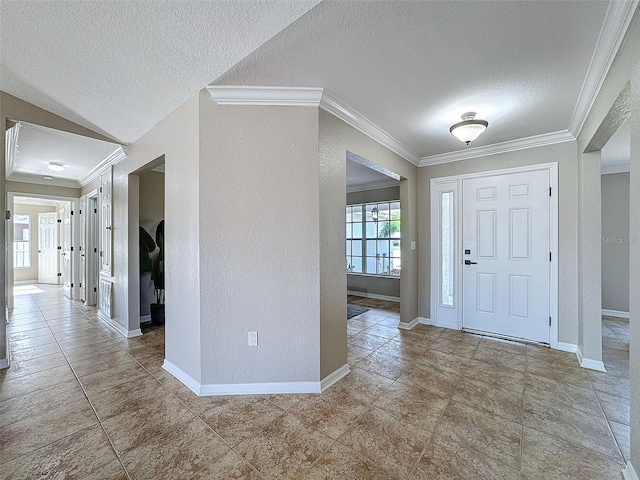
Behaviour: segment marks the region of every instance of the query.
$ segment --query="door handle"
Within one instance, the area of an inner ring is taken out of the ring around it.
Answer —
[[[465,260],[464,263],[466,265],[473,265],[477,264],[477,262],[473,262],[469,260]]]

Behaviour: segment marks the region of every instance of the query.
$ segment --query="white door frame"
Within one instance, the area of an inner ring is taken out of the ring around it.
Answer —
[[[99,269],[98,260],[98,227],[99,223],[98,218],[98,190],[96,189],[87,194],[86,212],[87,216],[85,222],[86,230],[84,243],[85,247],[86,283],[86,305],[93,306],[97,305],[97,299],[98,273]]]
[[[430,323],[447,328],[462,329],[463,298],[462,293],[462,253],[460,249],[462,242],[462,208],[461,204],[462,186],[462,180],[467,179],[544,170],[549,172],[551,192],[550,209],[550,242],[551,256],[550,281],[550,313],[551,317],[550,336],[550,347],[558,349],[558,208],[558,166],[557,162],[525,166],[445,177],[434,178],[430,180],[431,241],[431,268]],[[454,191],[455,244],[453,261],[454,265],[455,288],[456,296],[454,303],[456,310],[457,323],[439,322],[437,314],[441,283],[440,279],[439,262],[435,261],[440,256],[440,220],[438,187],[447,184],[458,184]]]

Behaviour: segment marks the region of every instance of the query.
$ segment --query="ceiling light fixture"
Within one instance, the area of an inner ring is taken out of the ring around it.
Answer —
[[[57,171],[63,171],[65,167],[65,164],[61,162],[57,162],[51,161],[50,163],[49,161],[48,167],[50,170]]]
[[[466,112],[461,117],[463,121],[450,126],[450,133],[468,145],[487,129],[488,125],[488,122],[484,120],[475,119],[476,112]]]
[[[41,177],[45,180],[53,180],[53,177],[51,176],[46,175]]]

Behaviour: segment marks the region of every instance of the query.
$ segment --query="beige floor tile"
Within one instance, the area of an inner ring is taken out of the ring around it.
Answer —
[[[585,369],[576,364],[575,365],[563,364],[562,365],[548,362],[541,360],[528,357],[527,359],[526,372],[539,376],[549,378],[564,383],[573,385],[584,388],[590,388],[590,383]]]
[[[394,338],[377,349],[377,352],[384,354],[393,356],[412,361],[421,358],[426,347],[422,343],[418,345],[395,339]]]
[[[608,420],[627,425],[630,425],[630,402],[626,399],[603,392],[599,391],[595,391],[599,400],[605,415]]]
[[[6,329],[7,335],[12,335],[18,333],[44,329],[48,328],[47,323],[43,320],[39,322],[20,323],[12,321],[8,324]]]
[[[71,435],[2,465],[0,469],[0,480],[32,480],[38,478],[75,480],[122,480],[127,479],[125,472],[102,429],[98,424]]]
[[[383,376],[355,368],[345,377],[330,388],[330,390],[335,390],[348,395],[363,403],[368,405],[372,403],[393,384],[393,380]]]
[[[308,480],[396,480],[397,477],[387,472],[375,462],[357,454],[357,453],[340,443],[336,443],[318,459],[311,469],[305,473],[303,479]]]
[[[9,339],[10,351],[15,352],[36,347],[43,346],[49,344],[56,344],[56,340],[52,333],[48,335],[35,337],[23,339],[21,340]]]
[[[358,346],[365,349],[374,350],[380,347],[390,340],[390,339],[368,334],[364,331],[347,337],[347,342],[351,345]]]
[[[61,352],[61,350],[57,343],[47,343],[47,344],[36,346],[15,351],[12,343],[10,350],[10,358],[11,362],[20,362],[26,360]]]
[[[73,402],[60,405],[54,408],[49,408],[38,414],[0,428],[0,464],[12,460],[88,427],[99,423],[88,401],[84,398]]]
[[[349,428],[354,421],[368,409],[367,405],[360,401],[346,394],[342,391],[334,389],[330,389],[321,394],[310,396],[306,399],[299,402],[288,410],[290,413],[295,415],[308,425],[322,432],[335,440]]]
[[[76,378],[71,369],[67,364],[44,371],[34,373],[26,376],[14,378],[2,381],[2,387],[0,390],[0,401],[2,401],[49,387],[61,383],[70,381]]]
[[[112,369],[88,374],[79,378],[79,380],[83,388],[89,396],[99,393],[119,385],[134,381],[140,381],[144,379],[148,376],[148,372],[136,363],[134,365],[128,364],[125,366],[119,367],[117,366]]]
[[[449,401],[442,397],[428,391],[422,389],[416,386],[411,386],[396,382],[374,403],[374,407],[378,408],[426,431],[431,432],[435,429],[437,423],[440,419]]]
[[[509,368],[513,370],[524,371],[526,363],[526,357],[523,352],[521,353],[514,353],[510,350],[495,348],[494,343],[484,344],[480,343],[473,356],[474,360],[489,364],[498,367],[505,368]]]
[[[263,480],[263,477],[245,461],[233,451],[229,451],[228,453],[214,460],[197,472],[190,478],[193,480]]]
[[[452,338],[437,338],[428,344],[427,351],[431,350],[445,353],[453,356],[465,358],[472,358],[478,346],[479,340],[475,339],[471,341],[465,340],[460,341]]]
[[[483,382],[501,389],[506,388],[522,392],[524,391],[525,375],[523,371],[504,367],[478,361],[472,359],[468,364],[464,372],[464,378]]]
[[[543,399],[534,397],[525,396],[524,409],[524,425],[546,433],[583,446],[592,450],[615,458],[620,455],[606,420],[600,411],[588,414],[576,409],[567,408],[558,403],[552,398]]]
[[[35,339],[39,337],[44,337],[48,339],[53,339],[55,342],[55,338],[52,333],[48,326],[47,326],[36,329],[27,331],[16,332],[14,333],[7,332],[7,336],[10,342],[12,343],[31,339]]]
[[[612,430],[615,439],[622,454],[626,462],[630,460],[630,425],[621,424],[616,422],[610,421],[609,424]]]
[[[393,338],[399,334],[399,329],[393,327],[377,324],[368,328],[364,331],[365,333],[389,339]]]
[[[400,478],[408,478],[430,437],[430,433],[374,407],[359,419],[354,426],[339,438],[339,442],[378,464],[388,472]]]
[[[535,359],[548,362],[554,364],[559,364],[571,366],[576,366],[578,363],[576,355],[573,353],[556,350],[546,347],[530,344],[526,346],[527,360],[531,359]]]
[[[199,416],[231,446],[235,446],[242,441],[256,434],[272,422],[284,414],[283,410],[261,396],[235,396],[231,397],[218,397],[219,404],[203,413]]]
[[[363,359],[357,364],[356,368],[357,368],[395,380],[412,364],[408,361],[394,356],[390,356],[376,351]]]
[[[590,370],[586,372],[594,390],[625,398],[626,399],[630,399],[630,385],[629,376],[611,372],[606,373]]]
[[[302,478],[302,472],[308,469],[311,465],[333,442],[331,438],[305,424],[293,415],[285,414],[274,421],[256,435],[238,444],[234,449],[267,478],[282,479],[297,479]]]
[[[598,453],[583,447],[537,431],[530,428],[525,427],[523,437],[523,460],[522,471],[526,478],[533,480],[562,479],[607,480],[620,480],[624,462],[620,459],[615,459]]]
[[[414,364],[401,375],[397,381],[404,384],[420,388],[444,397],[448,397],[452,395],[456,386],[462,377],[461,372],[454,372],[440,368],[434,365]]]
[[[121,351],[119,345],[111,341],[106,341],[92,345],[64,351],[65,355],[69,362],[74,363],[78,362],[82,360],[94,358],[102,354]]]
[[[32,358],[27,360],[13,361],[8,369],[0,370],[0,379],[5,380],[48,370],[56,367],[68,365],[65,357],[60,351],[49,355]]]
[[[353,345],[347,344],[347,361],[350,366],[354,366],[361,360],[365,357],[371,354],[374,351]]]
[[[190,478],[203,468],[213,463],[215,459],[231,450],[227,444],[198,418],[193,418],[185,424],[179,424],[172,428],[146,438],[143,442],[132,449],[123,453],[120,460],[132,478],[147,479],[177,479]]]
[[[592,415],[602,416],[600,406],[595,393],[592,388],[585,388],[576,386],[556,380],[527,373],[525,380],[525,394],[531,396],[543,399],[553,398],[553,401],[563,404],[567,408],[579,410]]]
[[[513,422],[521,423],[523,418],[523,404],[524,394],[520,391],[509,387],[501,388],[488,383],[483,382],[464,377],[457,387],[452,397],[453,401],[486,411]]]
[[[472,449],[497,461],[517,469],[520,469],[520,445],[522,426],[518,424],[484,411],[461,404],[452,402],[445,411],[443,418],[436,429],[436,433],[448,442],[460,444],[466,448]]]
[[[36,416],[50,409],[83,399],[85,396],[78,382],[74,379],[68,381],[0,402],[0,427],[7,425]]]
[[[503,464],[462,445],[448,441],[436,435],[429,444],[414,473],[410,478],[414,480],[520,480],[519,470]]]

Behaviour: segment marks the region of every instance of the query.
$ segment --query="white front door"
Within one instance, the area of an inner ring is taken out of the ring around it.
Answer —
[[[69,205],[61,209],[62,221],[62,231],[61,235],[62,239],[62,270],[63,290],[66,297],[72,298],[72,285],[71,250],[72,246],[71,213],[71,209]]]
[[[58,254],[58,213],[38,213],[38,283],[59,284]]]
[[[86,257],[87,233],[87,225],[86,220],[87,214],[86,210],[87,204],[87,197],[83,196],[80,200],[79,205],[78,217],[80,222],[80,243],[78,246],[78,250],[80,262],[79,275],[79,299],[86,303],[87,298],[86,291],[87,268]]]
[[[463,289],[463,328],[540,342],[550,343],[550,175],[548,170],[527,172],[463,179],[463,231],[462,235]]]

